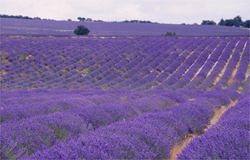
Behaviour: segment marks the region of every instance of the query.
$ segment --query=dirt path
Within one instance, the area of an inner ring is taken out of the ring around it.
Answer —
[[[189,134],[191,135],[187,135],[189,136],[182,141],[182,142],[175,145],[174,146],[171,151],[170,154],[170,158],[168,159],[172,160],[176,160],[178,155],[178,153],[179,155],[188,143],[189,145],[189,143],[192,139],[196,137],[197,136],[193,134]]]
[[[177,160],[178,153],[179,155],[185,147],[191,142],[191,140],[197,137],[201,136],[202,135],[194,134],[189,134],[183,141],[177,144],[175,144],[171,150],[170,155],[170,160]],[[214,111],[214,113],[211,119],[210,120],[209,124],[203,129],[203,133],[207,131],[210,128],[217,123],[223,114],[229,109],[235,105],[238,101],[236,100],[237,101],[232,101],[226,106],[222,106]]]

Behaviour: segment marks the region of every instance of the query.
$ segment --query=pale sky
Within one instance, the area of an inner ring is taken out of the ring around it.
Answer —
[[[116,21],[137,19],[144,20],[150,20],[155,22],[170,23],[199,23],[204,19],[214,20],[217,22],[222,18],[232,18],[239,15],[244,19],[250,19],[250,14],[249,10],[250,6],[250,0],[0,0],[0,14],[19,15],[23,15],[33,17],[49,18],[58,20],[69,19],[76,20],[77,16],[84,17],[88,17],[94,19],[99,19],[109,21]]]

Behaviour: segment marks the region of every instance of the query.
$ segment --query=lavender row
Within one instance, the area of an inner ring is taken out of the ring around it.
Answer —
[[[228,94],[232,96],[225,96],[225,91],[212,91],[214,92],[204,94],[195,100],[174,106],[165,110],[144,114],[143,114],[132,120],[123,122],[114,123],[106,127],[100,128],[87,134],[79,136],[79,138],[70,141],[66,143],[61,143],[41,152],[38,152],[27,159],[35,159],[156,159],[169,158],[171,149],[173,145],[181,141],[190,133],[201,133],[203,129],[209,122],[209,120],[213,113],[214,109],[222,105],[225,105],[231,101],[231,99],[237,98],[237,94],[233,92]]]
[[[241,88],[244,83],[247,83],[247,79],[249,78],[249,74],[250,68],[249,69],[250,64],[249,61],[250,63],[250,44],[248,40],[248,43],[247,43],[243,52],[243,54],[237,71],[235,76],[233,80],[233,84],[231,86],[232,89],[244,90],[244,88]]]
[[[98,101],[103,104],[117,102],[112,99],[113,95],[111,94],[100,94],[99,96],[97,92],[95,95],[82,95],[82,93],[78,94],[71,91],[67,93],[46,91],[41,93],[34,91],[27,91],[23,92],[19,91],[15,92],[14,91],[10,94],[5,95],[1,95],[1,123],[12,122],[38,115],[48,114],[56,112],[61,112],[69,109],[73,107],[82,106],[91,106],[98,105]]]
[[[36,91],[16,92],[13,91],[9,96],[9,94],[5,95],[4,92],[1,96],[1,100],[2,99],[0,104],[1,108],[0,112],[1,114],[1,123],[13,122],[32,117],[38,115],[45,115],[50,114],[56,112],[60,112],[72,110],[81,109],[85,107],[92,107],[101,110],[101,106],[109,105],[114,106],[124,105],[131,106],[136,105],[138,106],[148,105],[148,107],[154,107],[154,104],[163,104],[164,106],[164,101],[172,101],[173,103],[185,101],[189,97],[184,94],[177,92],[164,91],[154,92],[156,91],[148,92],[133,92],[124,90],[122,91],[116,91],[104,92],[89,95],[83,92],[72,91],[64,92],[45,91],[40,93]],[[151,98],[156,100],[153,102],[148,100]],[[192,96],[195,97],[195,94]]]
[[[38,50],[33,53],[32,48],[27,47],[30,51],[24,51],[29,53],[21,54],[18,52],[21,52],[19,45],[16,44],[17,42],[13,40],[18,47],[17,51],[16,53],[16,49],[10,53],[6,52],[3,52],[4,54],[2,59],[4,60],[3,64],[3,71],[4,79],[2,80],[2,84],[7,84],[13,87],[13,83],[25,88],[29,85],[29,86],[33,86],[32,83],[37,87],[40,85],[49,85],[55,88],[57,85],[54,83],[59,81],[65,84],[71,83],[72,81],[76,81],[76,83],[82,84],[82,82],[87,81],[91,82],[94,78],[96,74],[103,79],[101,72],[106,72],[105,68],[111,68],[107,66],[112,62],[108,59],[113,59],[113,54],[118,55],[117,57],[120,57],[121,55],[120,51],[115,49],[121,47],[116,45],[120,43],[113,40],[107,40],[101,42],[104,43],[109,42],[113,49],[104,52],[104,56],[107,61],[102,62],[98,62],[98,59],[103,59],[99,53],[103,54],[100,52],[108,47],[103,47],[101,51],[99,48],[98,54],[92,54],[92,50],[98,46],[94,45],[95,40],[90,39],[85,43],[91,43],[88,49],[90,53],[78,53],[78,48],[76,51],[72,52],[66,48],[65,49],[70,55],[73,54],[70,58],[67,54],[66,58],[64,52],[64,48],[60,54],[57,54],[61,50],[55,49],[55,45],[51,50],[53,51],[52,54],[50,49],[48,54],[45,53],[49,51],[42,51],[45,49]],[[147,49],[145,45],[142,49],[141,56],[137,55],[137,63],[142,58],[146,56],[151,56],[144,53]],[[141,47],[140,46],[136,46],[130,44],[135,40],[131,41],[127,41],[129,48],[127,46],[124,52],[130,48]],[[6,45],[3,45],[3,50],[8,50],[10,44]],[[138,41],[141,43],[146,43],[147,39],[143,39],[143,41]],[[47,55],[46,59],[39,56],[39,55],[43,56]],[[98,68],[103,69],[98,72],[96,71]],[[77,65],[75,60],[80,60]],[[107,65],[103,67],[97,65]],[[178,48],[182,47],[178,44]],[[136,57],[132,54],[132,58]],[[109,54],[105,56],[108,51]],[[82,66],[79,68],[75,66],[77,66]],[[26,77],[29,76],[30,80]],[[67,43],[67,39],[64,41]],[[21,42],[20,45],[24,45]],[[74,61],[71,61],[72,57]],[[45,59],[48,62],[44,62]],[[168,43],[165,39],[164,41]],[[122,58],[117,58],[118,60]],[[63,78],[65,80],[60,80]],[[57,43],[54,44],[57,46]],[[121,44],[125,46],[127,45]],[[83,49],[83,51],[87,49]],[[82,58],[84,55],[84,59]],[[16,56],[12,55],[15,54]],[[38,59],[39,61],[35,60]]]
[[[197,73],[196,77],[193,77],[191,81],[187,86],[189,88],[196,88],[206,79],[209,72],[216,63],[223,52],[223,51],[228,44],[232,39],[230,39],[228,43],[226,40],[223,41],[221,45],[214,49],[212,53],[210,53],[211,56],[203,63],[200,71],[198,72]]]
[[[180,93],[168,92],[160,92],[154,93],[150,92],[148,96],[139,97],[138,94],[126,94],[119,97],[122,102],[116,102],[105,104],[103,101],[102,97],[95,97],[95,103],[101,103],[95,106],[73,105],[72,102],[70,107],[62,111],[58,110],[55,112],[51,112],[48,114],[44,114],[38,113],[49,108],[35,108],[35,111],[28,113],[24,106],[22,114],[27,113],[26,118],[22,117],[19,121],[12,121],[8,123],[4,122],[1,126],[1,135],[0,135],[2,150],[2,156],[10,158],[19,158],[31,154],[36,151],[48,148],[61,141],[67,141],[70,139],[75,138],[80,134],[82,135],[87,133],[88,131],[111,124],[118,121],[125,121],[131,119],[148,112],[156,112],[165,109],[170,106],[186,101],[186,96]],[[36,105],[26,107],[26,109],[32,110]],[[22,110],[17,110],[17,114],[20,115]],[[199,92],[194,91],[193,94],[198,94]],[[107,95],[102,96],[107,99]],[[1,113],[4,117],[5,117],[5,113]],[[187,96],[190,98],[195,98],[193,97]],[[47,96],[51,97],[48,93]],[[16,114],[12,117],[15,118]]]
[[[53,113],[49,115],[36,116],[26,120],[21,120],[16,123],[11,123],[1,125],[1,133],[0,137],[1,145],[1,159],[18,159],[23,156],[31,154],[35,151],[45,149],[51,146],[59,141],[67,140],[69,137],[73,137],[85,132],[88,130],[86,123],[78,116],[63,112],[56,112],[58,113]]]
[[[237,66],[237,63],[239,63],[243,53],[246,48],[247,44],[247,41],[243,40],[240,40],[238,44],[232,54],[231,53],[232,58],[231,58],[227,67],[224,74],[219,82],[219,83],[215,84],[218,85],[215,87],[220,88],[225,88],[229,86],[228,81],[229,81],[231,77],[233,72],[234,72],[234,68],[235,70]]]
[[[223,85],[218,82],[217,88],[225,88],[225,82],[230,77],[229,74],[235,66],[235,60],[239,59],[239,52],[244,49],[244,53],[241,57],[241,62],[236,77],[234,86],[238,86],[244,80],[244,76],[247,67],[249,54],[246,47],[249,47],[248,38],[221,38],[215,37],[205,38],[200,37],[195,39],[186,37],[170,38],[151,37],[113,38],[101,39],[95,38],[77,39],[69,38],[11,38],[5,37],[1,46],[1,62],[0,68],[2,88],[21,88],[25,89],[30,88],[68,88],[72,89],[87,88],[100,88],[104,89],[121,88],[141,89],[144,88],[164,87],[176,89],[183,87],[188,88],[197,87],[201,89],[206,89],[212,85],[214,81],[227,62],[227,58],[232,57],[223,76],[228,78],[221,78]],[[229,84],[226,88],[231,86]],[[217,60],[219,60],[216,66]]]
[[[214,84],[213,83],[217,77],[223,69],[223,68],[226,64],[229,59],[230,55],[233,54],[232,52],[235,46],[238,42],[238,39],[234,39],[225,47],[216,63],[211,69],[211,71],[209,75],[207,75],[205,80],[201,83],[202,88],[212,88]],[[222,74],[224,74],[223,72]]]
[[[206,49],[202,51],[201,55],[193,64],[188,67],[190,67],[185,74],[183,74],[181,78],[173,84],[173,88],[182,88],[188,84],[191,79],[192,81],[192,79],[201,67],[202,67],[203,63],[205,63],[208,58],[211,53],[212,55],[213,49],[214,49],[218,47],[221,43],[222,42],[218,40],[220,39],[215,39],[212,43],[211,41],[211,45],[207,46],[207,48]]]
[[[186,71],[197,59],[200,55],[200,53],[202,53],[208,45],[209,42],[212,43],[209,41],[205,42],[200,43],[202,44],[197,44],[199,47],[189,53],[189,54],[191,54],[186,56],[184,61],[175,69],[175,73],[174,71],[171,76],[167,77],[168,78],[164,81],[163,85],[171,86],[181,78]]]
[[[214,126],[208,130],[200,137],[194,139],[191,142],[178,157],[178,159],[249,159],[250,156],[249,151],[250,147],[249,134],[250,127],[249,126],[249,93],[247,96],[238,102],[238,104],[225,113],[218,123]]]
[[[172,62],[170,62],[168,66],[166,66],[163,70],[159,71],[157,72],[159,73],[154,72],[154,70],[152,67],[151,71],[149,67],[149,69],[150,73],[142,78],[141,79],[140,75],[137,75],[137,78],[132,80],[134,81],[132,86],[130,87],[134,88],[138,86],[145,85],[146,85],[151,82],[156,80],[156,82],[160,81],[161,82],[167,77],[185,60],[186,56],[196,48],[196,44],[197,45],[199,46],[200,42],[190,43],[190,42],[184,45],[186,49],[182,51],[179,51],[181,52],[176,54],[178,55],[174,58],[176,59],[174,61],[172,56],[171,58]],[[155,67],[157,68],[157,65],[153,67]],[[133,77],[134,79],[134,76]]]

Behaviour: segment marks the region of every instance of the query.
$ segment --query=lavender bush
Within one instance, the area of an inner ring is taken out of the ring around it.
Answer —
[[[219,122],[205,133],[205,134],[200,137],[194,139],[184,150],[178,157],[180,159],[239,159],[248,159],[250,155],[249,154],[250,145],[249,138],[249,128],[250,130],[249,123],[249,97],[247,96],[241,100],[238,104],[225,113]]]

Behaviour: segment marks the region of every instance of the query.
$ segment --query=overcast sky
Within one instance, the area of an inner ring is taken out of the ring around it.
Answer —
[[[148,20],[165,23],[192,23],[196,22],[199,23],[204,19],[209,19],[218,21],[222,18],[232,18],[237,15],[239,15],[244,19],[250,19],[249,7],[250,5],[250,0],[0,0],[0,14],[23,15],[34,17],[48,18],[60,20],[70,18],[74,20],[79,16],[83,17],[87,17],[109,21],[116,20],[129,20],[133,19]]]

